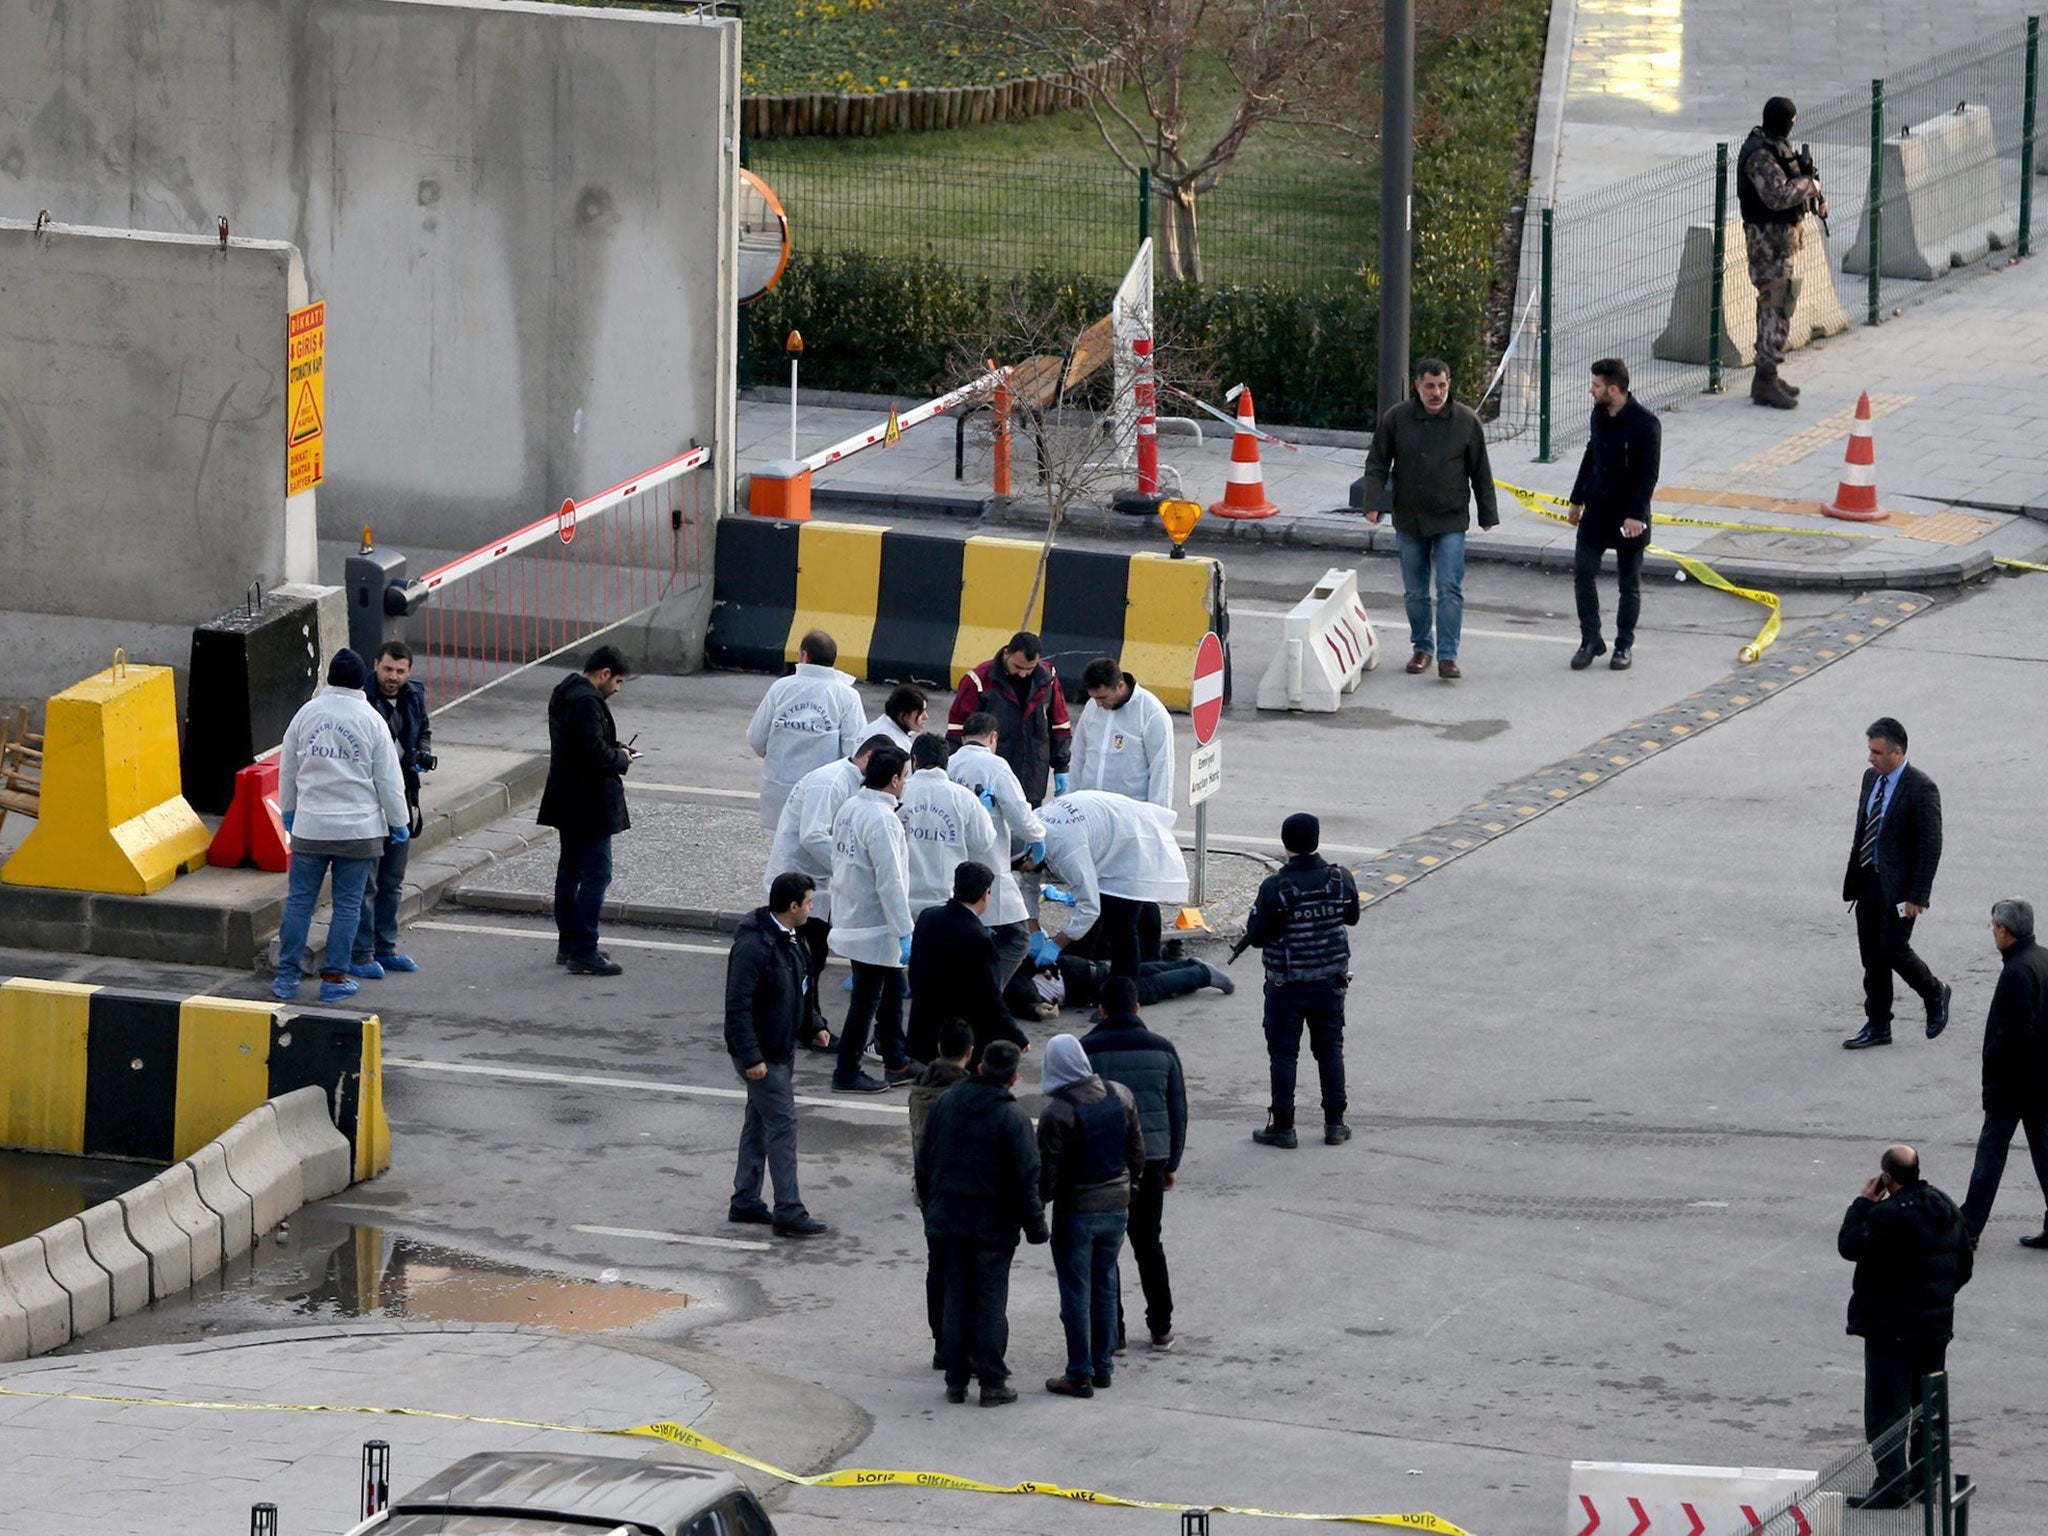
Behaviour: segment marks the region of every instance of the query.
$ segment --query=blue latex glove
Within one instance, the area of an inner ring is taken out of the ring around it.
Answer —
[[[1055,772],[1053,776],[1055,793],[1056,796],[1065,796],[1069,791],[1070,778],[1066,772]]]
[[[912,938],[906,935],[900,941],[900,959],[899,963],[906,966],[910,957],[912,946]]]
[[[1029,844],[1025,851],[1025,855],[1031,862],[1042,866],[1046,857],[1046,845],[1042,839]]]
[[[996,808],[996,801],[992,790],[985,787],[978,793],[978,798],[984,807],[993,813]]]
[[[1056,884],[1046,884],[1041,887],[1041,899],[1063,905],[1072,906],[1076,905],[1076,898],[1069,892]]]
[[[411,834],[409,828],[405,826],[400,826],[389,829],[389,840],[392,845],[401,845],[410,841]]]
[[[281,820],[284,831],[289,835],[292,831],[295,817],[295,810],[286,810],[281,813]]]
[[[1061,952],[1060,947],[1050,935],[1041,930],[1034,934],[1030,959],[1036,965],[1049,965],[1057,962]]]

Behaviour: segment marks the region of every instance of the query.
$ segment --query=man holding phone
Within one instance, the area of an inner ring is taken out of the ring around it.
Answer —
[[[575,975],[617,976],[623,969],[598,947],[598,924],[612,872],[611,839],[630,826],[622,780],[638,754],[631,742],[620,744],[609,703],[630,674],[630,666],[616,648],[604,644],[591,652],[580,672],[568,675],[553,691],[548,709],[551,764],[538,815],[539,824],[559,831],[559,853],[553,905],[558,931],[557,961]]]
[[[1846,1213],[1837,1241],[1840,1256],[1856,1265],[1847,1317],[1847,1333],[1863,1337],[1865,1349],[1864,1428],[1873,1446],[1908,1413],[1917,1397],[1919,1377],[1944,1371],[1946,1347],[1953,1333],[1955,1293],[1972,1278],[1974,1249],[1959,1210],[1946,1194],[1923,1180],[1916,1150],[1909,1145],[1893,1145],[1882,1154],[1879,1173],[1867,1180]],[[1907,1444],[1903,1437],[1875,1452],[1876,1475],[1870,1492],[1846,1499],[1851,1508],[1899,1508],[1913,1498]],[[1917,1460],[1921,1436],[1912,1435]]]
[[[1864,978],[1866,1025],[1860,1033],[1842,1042],[1845,1049],[1856,1050],[1891,1044],[1895,971],[1925,1002],[1927,1039],[1937,1038],[1948,1024],[1951,987],[1937,980],[1910,945],[1914,922],[1931,903],[1931,890],[1942,853],[1942,812],[1939,792],[1932,778],[1907,762],[1907,732],[1898,720],[1883,716],[1866,729],[1868,768],[1863,777],[1842,895],[1853,907]]]

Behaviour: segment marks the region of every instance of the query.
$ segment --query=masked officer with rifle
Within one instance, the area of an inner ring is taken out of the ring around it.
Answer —
[[[1736,181],[1750,276],[1756,290],[1755,370],[1751,390],[1752,403],[1785,410],[1796,408],[1799,390],[1778,377],[1800,288],[1791,271],[1803,242],[1803,222],[1810,211],[1826,223],[1827,205],[1809,148],[1793,152],[1789,139],[1798,111],[1792,100],[1778,95],[1765,103],[1761,124],[1751,130],[1738,153]]]

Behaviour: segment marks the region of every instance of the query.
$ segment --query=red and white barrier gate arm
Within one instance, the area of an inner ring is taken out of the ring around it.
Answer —
[[[895,419],[898,432],[906,431],[947,412],[979,395],[989,394],[1010,376],[1012,368],[1005,366],[995,369],[958,388],[899,415]],[[874,427],[803,459],[806,468],[814,473],[885,440],[891,422],[886,418]]]

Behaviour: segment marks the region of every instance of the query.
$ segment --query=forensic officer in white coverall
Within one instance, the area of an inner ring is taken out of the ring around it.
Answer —
[[[1173,804],[1175,757],[1173,724],[1165,706],[1106,655],[1089,662],[1082,675],[1089,702],[1082,710],[1076,735],[1073,789],[1109,791],[1171,809]]]
[[[837,642],[820,630],[805,635],[794,673],[773,683],[758,708],[746,732],[747,745],[764,761],[760,800],[761,826],[773,833],[792,787],[809,771],[853,754],[867,735],[863,708],[852,677],[835,669]]]
[[[946,768],[948,749],[943,737],[923,733],[912,743],[912,772],[902,792],[900,814],[908,840],[910,906],[913,914],[947,902],[952,896],[955,870],[962,861],[983,861],[996,844],[995,828],[988,811],[974,793],[949,779]]]
[[[921,1069],[906,1054],[903,1025],[904,973],[914,926],[908,886],[907,838],[897,810],[907,774],[907,758],[892,746],[873,750],[862,776],[862,787],[839,808],[833,826],[831,951],[852,961],[853,991],[841,1033],[833,1087],[843,1092],[876,1092],[909,1084]],[[887,1077],[879,1080],[864,1072],[861,1065],[872,1024],[876,1028]]]
[[[1145,904],[1182,904],[1188,899],[1186,860],[1173,836],[1174,811],[1114,793],[1083,789],[1042,805],[1038,814],[1045,827],[1044,853],[1040,863],[1071,892],[1076,902],[1065,929],[1055,941],[1063,951],[1090,935],[1099,922],[1103,930],[1093,945],[1115,974],[1138,979],[1140,959],[1139,924]]]
[[[1043,857],[1044,826],[1031,806],[1012,767],[995,751],[999,726],[993,714],[980,711],[964,720],[961,742],[947,763],[948,777],[974,793],[991,814],[994,843],[989,849],[969,855],[995,873],[996,879],[984,917],[998,948],[998,977],[1014,1012],[1028,1019],[1036,1015],[1035,999],[1011,991],[1030,954],[1035,913],[1011,867],[1018,856]]]

